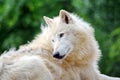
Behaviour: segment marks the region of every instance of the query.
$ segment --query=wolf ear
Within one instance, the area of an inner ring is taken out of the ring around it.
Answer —
[[[44,16],[43,17],[47,25],[51,27],[53,22],[53,20],[51,18]]]
[[[72,23],[72,19],[69,12],[68,12],[64,10],[60,10],[59,15],[62,21],[63,22],[67,24]]]

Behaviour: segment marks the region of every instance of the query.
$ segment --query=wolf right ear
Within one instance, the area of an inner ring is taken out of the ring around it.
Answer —
[[[64,23],[68,24],[73,22],[69,12],[68,12],[64,10],[60,10],[59,15],[63,23]]]
[[[51,18],[44,16],[43,17],[47,25],[51,27],[53,22],[53,20]]]

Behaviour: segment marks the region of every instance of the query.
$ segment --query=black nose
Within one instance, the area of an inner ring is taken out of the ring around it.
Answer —
[[[59,54],[61,53],[57,52],[52,56],[59,59],[61,59],[66,55],[61,55]]]

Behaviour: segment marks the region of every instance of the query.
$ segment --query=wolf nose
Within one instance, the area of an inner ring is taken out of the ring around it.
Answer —
[[[61,53],[57,52],[52,56],[59,59],[61,59],[66,55],[61,55],[59,54]]]

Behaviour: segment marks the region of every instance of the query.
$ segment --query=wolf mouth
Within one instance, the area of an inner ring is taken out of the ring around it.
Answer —
[[[68,48],[66,51],[66,53],[69,53],[71,49],[72,48]]]
[[[57,53],[52,56],[55,58],[60,59],[64,58],[65,55],[60,55],[60,53],[59,52],[55,52]]]

